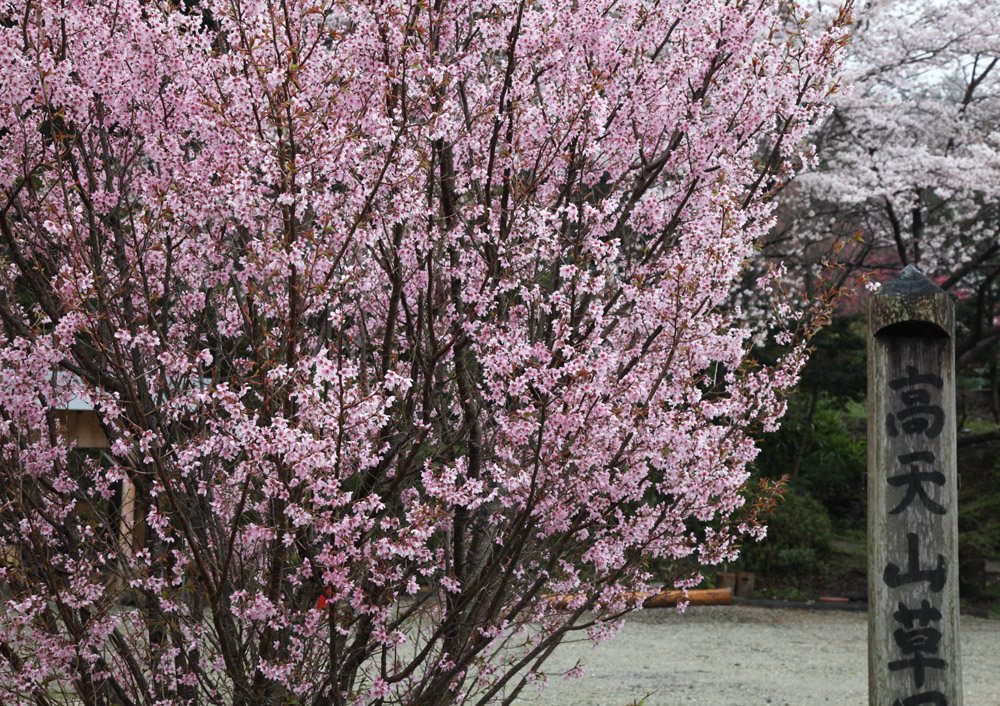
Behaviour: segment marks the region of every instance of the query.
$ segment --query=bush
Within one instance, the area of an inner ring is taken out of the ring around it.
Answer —
[[[822,504],[830,515],[838,520],[861,520],[864,495],[862,476],[866,468],[866,443],[864,437],[849,427],[843,411],[843,401],[821,394],[810,419],[807,411],[810,401],[804,393],[792,401],[786,420],[779,430],[763,438],[760,444],[761,452],[753,464],[755,473],[761,477],[777,480],[786,475],[791,475],[790,483],[802,493],[813,497]],[[801,462],[794,463],[801,452]],[[799,451],[804,439],[806,447]]]
[[[829,515],[821,503],[790,484],[786,489],[783,497],[768,520],[768,535],[762,542],[744,545],[740,561],[743,569],[763,574],[801,577],[805,575],[815,575],[821,572],[832,551],[833,525]]]

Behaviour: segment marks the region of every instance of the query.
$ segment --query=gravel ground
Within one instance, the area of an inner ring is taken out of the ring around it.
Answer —
[[[677,706],[695,704],[702,706],[812,706],[816,705],[867,706],[867,613],[859,612],[777,609],[741,606],[690,607],[684,616],[671,609],[646,610],[631,616],[622,632],[611,642],[594,649],[588,642],[561,645],[546,665],[549,674],[563,673],[582,659],[585,675],[575,680],[552,675],[543,691],[524,691],[519,706],[625,706],[636,702],[649,706]],[[962,616],[961,631],[965,706],[1000,706],[1000,621]]]

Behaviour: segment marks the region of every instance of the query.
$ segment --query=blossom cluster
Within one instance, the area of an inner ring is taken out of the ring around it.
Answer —
[[[577,0],[426,3],[422,0],[203,0],[10,0],[0,12],[0,537],[4,559],[0,631],[0,700],[138,704],[253,703],[488,703],[512,698],[528,681],[544,681],[541,662],[572,629],[603,639],[650,586],[649,561],[662,559],[690,586],[693,565],[731,558],[753,519],[739,516],[755,432],[775,426],[804,356],[801,346],[773,369],[750,363],[751,336],[727,303],[731,287],[773,220],[772,192],[806,159],[805,132],[826,112],[846,35],[847,11],[815,29],[794,1]],[[96,420],[104,448],[87,448],[73,421],[84,412]]]

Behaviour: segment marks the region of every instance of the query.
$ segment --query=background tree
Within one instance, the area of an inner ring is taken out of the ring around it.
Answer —
[[[805,352],[800,344],[771,368],[747,364],[748,334],[724,305],[731,284],[772,222],[771,193],[802,159],[803,136],[833,90],[847,14],[813,33],[795,2],[368,2],[209,0],[203,4],[142,1],[12,0],[0,28],[0,540],[5,546],[0,633],[0,691],[4,703],[179,704],[509,703],[539,673],[545,657],[570,633],[605,636],[651,581],[645,562],[660,557],[717,563],[754,521],[735,526],[756,430],[774,428]],[[111,447],[99,456],[70,448],[58,412],[71,402],[93,406]],[[133,491],[143,532],[119,536],[118,498]],[[693,535],[690,519],[716,522],[717,530]],[[554,592],[572,597],[564,606],[545,599]]]
[[[843,282],[875,269],[885,281],[911,262],[957,298],[957,361],[959,368],[959,465],[962,478],[960,537],[964,596],[986,595],[982,580],[983,558],[1000,557],[996,533],[990,532],[998,501],[994,489],[996,445],[1000,438],[1000,219],[1000,21],[993,3],[975,1],[916,3],[892,0],[859,3],[844,75],[852,90],[834,97],[834,110],[815,134],[817,168],[800,176],[781,193],[778,223],[763,251],[769,256],[783,260],[806,293],[823,282],[817,268],[839,242],[851,241],[839,251]],[[863,346],[846,339],[835,342],[843,360],[830,359],[830,370],[863,372]],[[815,406],[794,407],[782,435],[799,426],[812,429],[809,412]],[[843,412],[847,405],[835,393],[848,388],[838,383],[819,398]],[[781,436],[766,443],[778,453],[761,456],[781,460]],[[835,476],[842,482],[852,478],[846,462]],[[858,306],[840,312],[848,316],[864,308]],[[851,327],[849,316],[843,318],[845,331]],[[821,494],[812,494],[833,509]]]
[[[998,217],[1000,198],[1000,50],[995,39],[1000,33],[1000,21],[992,3],[967,0],[956,3],[867,2],[859,7],[845,78],[854,88],[835,99],[835,109],[816,138],[819,168],[803,176],[784,192],[783,224],[770,238],[768,252],[800,267],[807,284],[816,277],[808,271],[826,256],[833,245],[860,231],[863,239],[840,253],[849,273],[880,268],[889,276],[911,262],[959,298],[960,341],[957,350],[958,367],[985,366],[996,384],[996,344],[1000,339],[1000,229]]]

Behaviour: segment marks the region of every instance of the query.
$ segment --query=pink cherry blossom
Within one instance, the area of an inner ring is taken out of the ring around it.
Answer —
[[[0,702],[7,703],[226,704],[508,704],[528,681],[544,684],[543,659],[571,631],[605,640],[651,584],[649,561],[659,560],[684,587],[698,581],[696,565],[729,559],[757,524],[743,493],[757,432],[776,426],[806,353],[800,337],[776,368],[752,363],[753,333],[729,304],[729,292],[774,219],[773,193],[810,157],[806,133],[828,111],[847,34],[848,9],[818,24],[795,1],[592,0],[479,3],[409,0],[313,1],[10,0],[0,25],[0,537],[4,559],[0,611]],[[774,302],[771,325],[808,327],[823,320]]]

